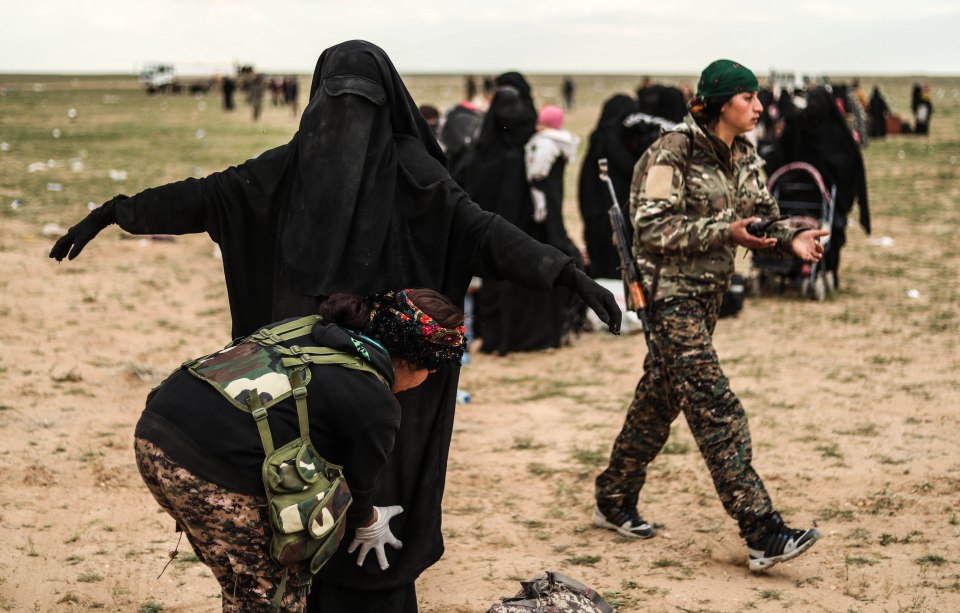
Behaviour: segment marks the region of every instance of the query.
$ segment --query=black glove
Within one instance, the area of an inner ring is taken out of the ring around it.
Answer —
[[[563,286],[569,288],[579,296],[590,309],[594,311],[601,321],[607,325],[610,332],[614,334],[619,334],[621,323],[622,313],[612,293],[598,284],[582,271],[571,261],[561,272],[556,279],[555,286]]]
[[[100,231],[116,221],[115,198],[92,211],[83,219],[68,230],[66,234],[58,239],[49,253],[49,257],[61,261],[66,255],[70,261],[77,257],[87,243],[95,237]]]

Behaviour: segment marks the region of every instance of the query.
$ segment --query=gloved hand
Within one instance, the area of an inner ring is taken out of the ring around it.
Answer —
[[[76,258],[88,242],[94,238],[100,231],[116,221],[115,198],[90,212],[86,217],[68,230],[66,234],[58,239],[49,253],[49,257],[61,261],[66,255],[69,260]]]
[[[609,331],[614,334],[619,334],[621,323],[622,313],[612,293],[598,284],[571,262],[568,266],[563,269],[556,279],[555,285],[567,287],[580,296],[587,306],[594,311],[601,321],[608,325]]]
[[[371,549],[375,550],[381,570],[386,570],[389,566],[386,557],[384,546],[388,544],[397,549],[402,549],[402,543],[390,531],[389,522],[391,518],[403,512],[402,506],[395,505],[386,507],[373,507],[376,517],[374,523],[369,526],[356,529],[355,536],[348,549],[348,553],[353,553],[359,545],[360,549],[357,560],[357,565],[362,566],[368,553]]]

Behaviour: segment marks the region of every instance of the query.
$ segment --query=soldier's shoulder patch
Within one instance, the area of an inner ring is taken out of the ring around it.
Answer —
[[[667,199],[671,194],[673,183],[673,167],[669,165],[659,164],[655,164],[649,168],[644,185],[642,197],[646,199]]]

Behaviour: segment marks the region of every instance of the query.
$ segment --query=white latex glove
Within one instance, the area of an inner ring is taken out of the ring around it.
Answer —
[[[359,545],[360,549],[357,560],[357,565],[362,566],[368,553],[371,549],[375,550],[381,570],[386,570],[389,566],[386,557],[384,546],[388,544],[396,549],[402,549],[402,542],[395,537],[390,530],[389,523],[391,518],[403,512],[402,506],[395,505],[386,507],[373,507],[377,519],[369,526],[356,529],[354,539],[348,548],[348,553],[353,553]]]

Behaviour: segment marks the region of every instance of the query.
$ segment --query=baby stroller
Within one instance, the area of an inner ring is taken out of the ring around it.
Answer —
[[[832,227],[834,214],[835,186],[828,192],[820,173],[810,164],[803,162],[793,162],[785,165],[775,171],[768,180],[768,190],[777,201],[782,215],[789,217],[788,224],[799,227],[828,229]],[[820,263],[808,263],[793,257],[780,257],[773,255],[754,254],[752,265],[755,279],[754,288],[758,293],[770,288],[777,278],[781,292],[789,281],[797,284],[803,297],[823,301],[833,286],[829,273],[822,271]],[[821,238],[825,253],[830,249],[829,236]]]

